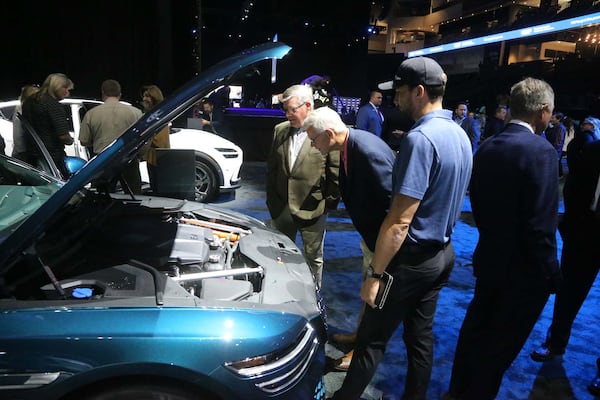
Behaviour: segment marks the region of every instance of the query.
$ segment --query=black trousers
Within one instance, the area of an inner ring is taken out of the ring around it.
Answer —
[[[462,400],[494,400],[497,394],[504,374],[523,346],[543,309],[549,296],[548,287],[543,277],[534,278],[516,270],[501,287],[495,282],[484,282],[479,278],[476,283],[474,296],[467,310],[459,335],[451,377],[449,394],[454,398]]]
[[[600,251],[597,244],[584,239],[576,240],[565,238],[561,258],[561,269],[563,280],[561,287],[556,295],[552,323],[549,329],[545,345],[553,352],[557,354],[563,354],[570,338],[571,330],[574,321],[594,282],[600,268]]]
[[[334,394],[334,399],[345,400],[359,399],[364,390],[371,380],[385,352],[388,341],[400,324],[404,324],[403,338],[407,351],[408,365],[405,388],[403,399],[426,399],[426,393],[430,379],[433,361],[433,321],[440,289],[447,284],[455,259],[453,246],[449,243],[446,247],[424,251],[404,249],[399,252],[395,259],[396,263],[386,269],[395,278],[385,305],[382,310],[366,307],[358,328],[352,361],[341,388]]]

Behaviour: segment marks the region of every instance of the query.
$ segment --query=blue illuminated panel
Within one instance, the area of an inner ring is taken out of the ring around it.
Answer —
[[[408,52],[408,57],[421,56],[466,48],[504,41],[534,36],[578,28],[595,24],[600,23],[600,12],[582,16],[535,26],[498,33],[490,35],[441,45]]]
[[[347,112],[353,111],[357,112],[361,104],[361,99],[353,97],[345,97],[335,96],[333,99],[333,104],[338,113],[342,114],[342,107],[346,107]]]

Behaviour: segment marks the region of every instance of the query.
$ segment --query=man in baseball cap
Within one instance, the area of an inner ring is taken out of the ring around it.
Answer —
[[[392,172],[392,201],[378,234],[373,258],[363,282],[360,295],[366,306],[358,328],[353,357],[342,386],[334,395],[334,400],[357,400],[366,388],[383,356],[387,343],[400,324],[404,325],[403,339],[408,353],[406,380],[403,399],[426,400],[433,361],[433,318],[440,289],[447,284],[456,257],[450,239],[456,220],[460,214],[472,167],[471,143],[462,128],[453,121],[451,111],[441,108],[447,77],[438,63],[428,57],[406,59],[399,67],[393,80],[378,86],[383,90],[395,89],[395,102],[401,111],[416,122],[399,144],[397,157]],[[383,279],[388,273],[393,278],[385,304],[376,303],[377,294],[386,286]]]

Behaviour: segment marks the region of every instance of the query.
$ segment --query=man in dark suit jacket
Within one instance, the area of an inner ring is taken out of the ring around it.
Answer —
[[[370,132],[381,138],[382,132],[383,116],[380,110],[380,107],[383,99],[382,92],[378,91],[371,91],[369,101],[359,109],[356,118],[356,128],[359,129]]]
[[[496,107],[494,114],[487,119],[485,126],[484,131],[480,138],[480,142],[482,142],[486,139],[495,135],[503,130],[505,125],[505,119],[507,114],[507,110],[506,106],[501,105]]]
[[[391,202],[392,172],[396,154],[384,141],[366,131],[348,128],[336,112],[327,108],[321,108],[314,111],[308,116],[303,125],[313,146],[324,155],[332,151],[340,151],[341,157],[339,181],[341,197],[354,226],[362,238],[361,247],[363,253],[363,274],[371,262],[379,229],[387,213]],[[356,333],[350,334],[337,334],[332,336],[333,341],[343,344],[351,344],[355,339]],[[352,352],[349,352],[335,363],[336,370],[347,370],[352,359]]]
[[[312,112],[304,122],[303,127],[307,132],[311,145],[325,155],[333,151],[339,151],[341,160],[340,167],[339,183],[341,197],[356,229],[360,234],[369,250],[374,251],[379,229],[390,205],[391,197],[392,171],[395,158],[395,154],[383,140],[373,135],[369,135],[367,131],[348,128],[337,113],[330,109],[321,108]]]
[[[215,106],[214,99],[206,98],[202,100],[203,113],[202,114],[202,130],[217,134],[223,134],[222,129],[223,116],[223,112],[220,108]]]
[[[336,208],[339,198],[338,176],[339,172],[339,152],[323,155],[312,147],[305,131],[301,129],[304,120],[313,108],[313,95],[311,87],[306,85],[294,85],[284,91],[282,103],[288,120],[275,126],[272,145],[267,161],[266,203],[275,227],[294,241],[298,230],[302,236],[304,255],[315,276],[318,285],[321,285],[324,237],[328,210]]]
[[[485,140],[475,155],[470,190],[473,214],[479,233],[479,239],[473,258],[473,265],[476,282],[474,296],[465,316],[458,340],[448,398],[490,400],[495,398],[506,370],[520,351],[560,276],[556,251],[556,236],[558,208],[558,175],[555,150],[540,134],[548,124],[554,105],[553,89],[544,81],[526,77],[511,88],[511,120],[503,132]]]
[[[480,134],[479,123],[473,118],[469,116],[468,111],[468,107],[466,102],[461,102],[460,104],[459,102],[455,111],[455,121],[465,132],[469,138],[471,145],[473,153],[477,150],[479,144],[480,138]]]
[[[598,119],[588,117],[581,123],[582,131],[569,145],[568,171],[563,190],[565,211],[559,227],[563,242],[561,258],[561,270],[563,277],[563,283],[555,298],[552,323],[549,329],[544,344],[530,355],[533,360],[541,362],[550,360],[556,356],[564,354],[570,337],[574,321],[589,292],[593,285],[600,269],[600,218],[596,196],[600,172],[600,140],[584,143],[580,140],[586,131],[594,130],[594,124],[599,125]]]

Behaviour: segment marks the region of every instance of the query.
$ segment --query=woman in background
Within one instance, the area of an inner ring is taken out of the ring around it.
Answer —
[[[30,84],[22,87],[19,98],[19,103],[15,108],[12,119],[13,123],[13,142],[12,157],[16,158],[29,163],[30,164],[32,163],[31,156],[28,152],[26,138],[24,137],[20,119],[22,111],[22,105],[26,100],[39,91],[39,85]]]
[[[70,145],[74,142],[69,132],[66,108],[59,102],[69,95],[74,86],[72,81],[64,74],[60,73],[49,74],[43,83],[39,91],[27,99],[23,104],[23,116],[31,125],[45,146],[64,179],[68,179],[70,175],[65,164],[65,145]],[[34,164],[41,158],[41,154],[33,148],[28,148],[32,157]]]
[[[147,163],[147,168],[152,192],[156,192],[156,167],[157,165],[156,148],[170,148],[169,133],[169,125],[167,124],[155,135],[145,156]],[[155,85],[147,85],[142,88],[142,103],[145,113],[149,111],[165,99],[161,90]]]

